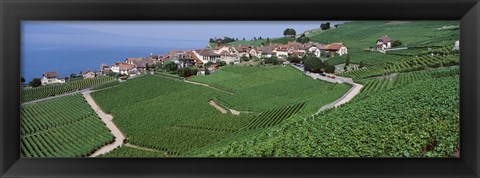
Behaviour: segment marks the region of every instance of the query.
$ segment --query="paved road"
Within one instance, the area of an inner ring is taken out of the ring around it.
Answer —
[[[124,136],[118,128],[113,122],[113,116],[109,114],[104,113],[98,106],[93,99],[90,94],[91,92],[90,90],[87,91],[81,92],[88,103],[101,119],[106,125],[107,127],[115,137],[115,141],[112,143],[104,146],[96,151],[91,155],[88,157],[94,157],[107,153],[120,146],[123,144],[125,138]]]
[[[348,102],[359,93],[363,87],[363,85],[356,83],[355,84],[351,78],[336,76],[335,75],[335,79],[329,78],[324,76],[318,75],[308,72],[304,73],[307,75],[315,79],[317,79],[333,83],[347,83],[353,86],[349,89],[342,97],[331,103],[323,106],[319,109],[315,115],[325,110],[335,107],[339,106]],[[294,65],[291,65],[295,68],[303,72],[304,68],[299,67]]]

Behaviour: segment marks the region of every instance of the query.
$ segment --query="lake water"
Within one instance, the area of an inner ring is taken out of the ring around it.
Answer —
[[[21,68],[21,75],[25,78],[27,83],[34,78],[42,78],[42,74],[47,71],[57,71],[60,77],[67,77],[73,73],[78,73],[81,71],[89,69],[94,71],[99,70],[99,67],[102,63],[110,65],[117,61],[123,61],[128,57],[145,57],[150,55],[150,53],[157,54],[166,53],[173,49],[165,49],[150,47],[93,47],[95,46],[87,47],[69,46],[59,47],[36,47],[30,46],[22,51]]]

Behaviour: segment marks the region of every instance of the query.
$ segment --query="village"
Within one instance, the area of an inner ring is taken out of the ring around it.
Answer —
[[[79,78],[87,79],[102,76],[116,76],[119,81],[124,81],[129,78],[133,78],[143,74],[152,74],[164,66],[168,65],[169,70],[175,73],[179,70],[186,69],[192,69],[193,73],[187,73],[180,77],[188,77],[194,75],[207,75],[216,71],[222,66],[229,65],[248,64],[253,65],[255,60],[263,63],[268,63],[267,60],[273,63],[271,60],[284,65],[290,65],[290,61],[287,60],[288,57],[296,57],[299,59],[309,54],[315,57],[319,60],[324,60],[336,56],[348,55],[348,48],[341,42],[325,44],[314,42],[301,43],[294,41],[290,41],[285,44],[272,43],[255,47],[251,45],[226,45],[222,44],[221,40],[218,40],[215,47],[207,46],[209,47],[204,49],[184,50],[172,50],[168,53],[164,54],[151,54],[146,57],[127,58],[123,61],[118,61],[110,65],[105,64],[101,64],[97,71],[87,69],[76,75],[72,74],[70,77],[60,78],[57,72],[53,71],[45,72],[42,77],[40,85],[59,84],[64,83],[70,79]],[[396,47],[402,45],[400,40],[392,40],[389,36],[384,35],[375,42],[373,47],[365,49],[374,52],[386,53],[386,51],[406,50],[408,47]],[[333,73],[343,70],[344,65],[338,65]],[[453,50],[458,50],[460,41],[456,41]],[[352,65],[358,68],[358,64]],[[300,63],[298,67],[303,67]]]
[[[198,69],[196,74],[203,75],[214,72],[223,65],[234,65],[253,60],[259,60],[273,57],[284,64],[289,64],[286,58],[290,56],[296,56],[300,58],[309,53],[320,59],[321,55],[331,56],[340,55],[340,56],[348,54],[348,48],[342,43],[323,44],[312,42],[305,43],[293,42],[287,42],[287,44],[271,44],[264,46],[255,47],[250,45],[240,45],[236,46],[222,45],[222,41],[218,41],[216,46],[212,48],[189,50],[173,50],[166,54],[152,54],[146,57],[127,58],[123,61],[119,61],[109,65],[101,64],[98,71],[94,71],[89,69],[81,72],[79,75],[70,77],[93,78],[99,76],[118,76],[120,80],[124,80],[138,76],[145,73],[152,73],[156,67],[170,63],[174,64],[176,69],[188,68],[192,67]],[[62,83],[66,82],[66,78],[59,78],[58,73],[54,71],[50,71],[43,74],[42,85]]]

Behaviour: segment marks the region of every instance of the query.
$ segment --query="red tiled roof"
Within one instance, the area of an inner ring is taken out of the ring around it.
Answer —
[[[203,61],[197,57],[193,51],[187,51],[187,53],[186,51],[187,55],[191,56],[192,60],[193,58],[197,64],[203,64]]]
[[[57,72],[53,71],[51,72],[46,72],[42,75],[45,77],[50,78],[57,78],[58,76]]]
[[[93,72],[90,70],[86,70],[84,71],[80,74],[84,75],[90,72]]]
[[[336,51],[340,50],[340,48],[344,47],[343,43],[334,43],[326,45],[326,50],[335,51]]]
[[[121,62],[116,62],[115,65],[119,67],[119,70],[123,71],[130,70],[134,68],[134,66],[130,64]]]
[[[382,37],[377,40],[377,43],[379,41],[385,43],[391,42],[392,41],[391,38],[386,35]]]

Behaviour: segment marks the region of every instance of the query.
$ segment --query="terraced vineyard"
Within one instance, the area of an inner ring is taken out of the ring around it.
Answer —
[[[23,89],[21,92],[21,103],[26,102],[54,96],[71,92],[87,88],[97,86],[114,81],[116,79],[112,77],[96,77],[92,78],[74,81],[56,85],[44,86],[28,89]]]
[[[349,89],[349,85],[332,84],[313,80],[289,67],[276,67],[268,68],[240,66],[227,67],[225,71],[222,69],[202,80],[211,81],[208,84],[221,86],[236,91],[232,94],[202,86],[158,76],[145,76],[130,80],[115,87],[91,93],[94,99],[104,111],[111,113],[114,117],[115,124],[122,130],[130,144],[161,151],[173,156],[183,156],[188,153],[211,145],[233,137],[239,133],[246,134],[278,125],[295,115],[310,115],[323,105],[333,101],[340,97]],[[223,114],[208,103],[211,99],[222,99],[224,105],[233,106],[232,109],[242,111],[242,107],[237,108],[237,101],[244,101],[245,107],[250,99],[251,108],[256,108],[255,112],[235,115],[229,113]],[[236,77],[242,78],[243,86],[239,88],[237,82],[224,82],[223,77],[228,78]],[[283,91],[272,92],[276,87],[283,88]],[[302,88],[305,92],[296,92]],[[217,75],[223,73],[227,75]]]
[[[415,82],[425,80],[430,80],[433,78],[449,77],[454,76],[459,76],[459,66],[450,66],[452,67],[447,67],[425,70],[403,73],[399,73],[393,77],[376,79],[366,79],[368,80],[365,84],[361,95],[356,98],[359,99],[364,99],[364,97],[369,96],[375,93],[388,90]]]
[[[343,105],[339,108],[322,113],[312,119],[307,119],[282,125],[265,130],[253,136],[233,141],[222,146],[216,147],[197,156],[232,157],[325,157],[453,157],[459,146],[459,80],[458,76],[432,78],[400,86],[387,91],[372,95],[362,100],[355,100]]]
[[[21,109],[21,150],[22,156],[29,157],[80,157],[87,156],[102,146],[112,142],[114,138],[113,136],[105,125],[91,108],[80,94],[73,95],[38,103],[25,105]]]
[[[436,56],[428,56],[412,57],[408,57],[393,63],[388,63],[383,65],[379,65],[369,66],[364,69],[357,70],[345,72],[340,74],[341,75],[354,78],[365,78],[375,76],[379,76],[393,73],[404,72],[408,72],[420,70],[423,70],[427,68],[435,68],[445,66],[459,65],[459,55],[450,55],[444,56],[438,55]]]
[[[138,148],[132,148],[127,146],[124,146],[117,148],[112,151],[100,156],[101,157],[107,158],[112,157],[125,157],[130,158],[149,157],[156,158],[160,157],[164,157],[168,156],[163,152],[146,150],[136,149]]]
[[[303,107],[305,103],[303,102],[304,103],[300,103],[288,106],[281,107],[274,109],[269,110],[264,112],[257,117],[250,123],[246,126],[249,129],[254,129],[270,127],[276,125],[277,125],[285,119],[289,118],[291,116],[296,113]]]

